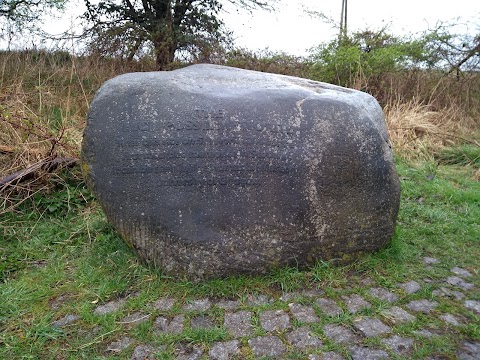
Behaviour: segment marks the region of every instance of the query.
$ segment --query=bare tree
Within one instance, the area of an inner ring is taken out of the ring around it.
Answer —
[[[439,23],[435,28],[425,35],[426,42],[426,46],[438,64],[442,64],[447,69],[449,73],[455,72],[459,76],[464,71],[480,71],[480,29],[477,29],[477,32],[473,34],[458,35],[453,32],[454,26],[449,23]]]
[[[5,23],[13,24],[17,31],[20,31],[25,28],[30,28],[38,22],[43,13],[49,10],[55,10],[63,9],[63,8],[67,0],[0,0],[0,20]]]
[[[174,60],[177,53],[182,52],[197,56],[201,53],[207,51],[213,44],[223,42],[228,36],[218,15],[222,10],[222,3],[218,0],[103,0],[94,5],[90,0],[85,0],[88,9],[84,16],[91,24],[90,32],[96,39],[97,44],[101,44],[103,39],[108,39],[106,44],[112,43],[121,38],[120,44],[128,57],[133,57],[136,52],[148,43],[154,49],[156,65],[159,70],[166,69]],[[271,8],[267,1],[257,0],[229,0],[229,3],[252,10],[256,8]]]

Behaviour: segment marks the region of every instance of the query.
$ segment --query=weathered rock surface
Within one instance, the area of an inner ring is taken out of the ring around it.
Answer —
[[[82,147],[83,168],[88,184],[96,195],[111,223],[145,261],[158,265],[165,273],[192,278],[207,278],[243,273],[264,273],[275,267],[292,264],[306,266],[318,259],[348,261],[364,252],[376,250],[386,245],[393,233],[399,205],[399,183],[381,109],[375,99],[364,93],[309,80],[211,65],[196,65],[179,70],[164,72],[124,74],[109,81],[102,86],[91,105]]]

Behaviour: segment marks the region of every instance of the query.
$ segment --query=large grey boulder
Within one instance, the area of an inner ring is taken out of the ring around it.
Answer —
[[[105,82],[90,106],[82,149],[83,169],[89,186],[97,197],[109,220],[143,260],[156,265],[168,274],[197,279],[244,273],[264,273],[275,267],[297,264],[304,267],[318,259],[350,261],[360,254],[383,248],[392,236],[399,206],[400,187],[382,111],[375,98],[362,92],[304,79],[212,65],[196,65],[169,72],[135,73],[122,75]]]

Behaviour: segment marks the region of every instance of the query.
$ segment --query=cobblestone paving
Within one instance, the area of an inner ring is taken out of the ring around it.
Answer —
[[[128,302],[130,298],[118,298],[96,306],[92,311],[92,316],[99,319],[114,314],[121,314],[116,322],[119,328],[115,337],[103,343],[105,356],[114,355],[137,360],[158,358],[179,359],[216,359],[220,360],[237,359],[374,359],[401,358],[408,359],[419,345],[426,343],[434,344],[435,338],[447,335],[455,328],[457,338],[457,347],[451,354],[451,358],[466,359],[480,359],[480,342],[467,337],[468,332],[457,330],[472,324],[480,315],[480,302],[478,298],[478,274],[459,267],[450,269],[451,276],[425,281],[406,281],[386,286],[367,279],[361,280],[364,287],[361,293],[356,293],[345,285],[345,293],[333,297],[320,289],[306,289],[277,295],[263,294],[246,295],[237,299],[201,298],[188,301],[165,297],[157,299],[134,311],[129,311]],[[60,328],[74,328],[81,320],[80,314],[64,314],[55,318],[51,325]],[[426,256],[422,261],[428,269],[443,265],[440,260]],[[78,331],[79,336],[97,336],[102,327],[96,326],[90,333],[86,330]],[[455,302],[456,307],[465,310],[462,314],[450,313],[448,303]],[[185,332],[200,332],[205,337],[184,336]],[[62,306],[52,301],[51,307],[55,312]],[[212,333],[218,340],[204,341]]]

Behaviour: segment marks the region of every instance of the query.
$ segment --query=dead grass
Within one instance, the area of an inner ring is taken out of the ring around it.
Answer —
[[[95,93],[104,81],[122,73],[147,69],[149,64],[139,63],[127,63],[90,57],[76,57],[64,52],[31,51],[0,52],[0,181],[7,176],[31,167],[35,168],[35,164],[48,164],[48,159],[63,158],[78,158],[85,120],[89,105]],[[19,185],[13,181],[0,186],[0,213],[12,209],[12,205],[44,188],[54,175],[45,166],[37,168],[33,177]]]
[[[385,106],[384,110],[386,118],[389,135],[396,153],[409,160],[420,161],[433,160],[435,153],[446,147],[468,143],[476,146],[480,146],[479,137],[479,119],[472,115],[465,113],[457,107],[452,106],[448,108],[433,110],[433,106],[429,105],[423,105],[414,101],[404,103],[398,102]]]
[[[86,115],[90,101],[103,82],[117,75],[128,72],[153,70],[154,64],[147,62],[124,62],[112,59],[103,59],[96,57],[77,57],[65,52],[32,51],[0,52],[0,181],[8,175],[54,158],[78,158]],[[457,144],[470,143],[479,145],[480,76],[476,74],[467,74],[465,79],[445,78],[438,73],[410,72],[403,77],[399,74],[388,76],[380,83],[362,90],[374,90],[384,107],[390,134],[396,153],[405,158],[413,160],[433,159],[433,153],[443,147]],[[33,178],[11,187],[12,183],[0,186],[0,214],[36,192],[46,188],[54,175],[41,166]],[[238,65],[233,61],[228,64],[263,71],[288,72],[290,68],[297,69],[290,75],[298,75],[299,66],[282,66],[274,69],[261,67],[270,62],[244,56]]]

